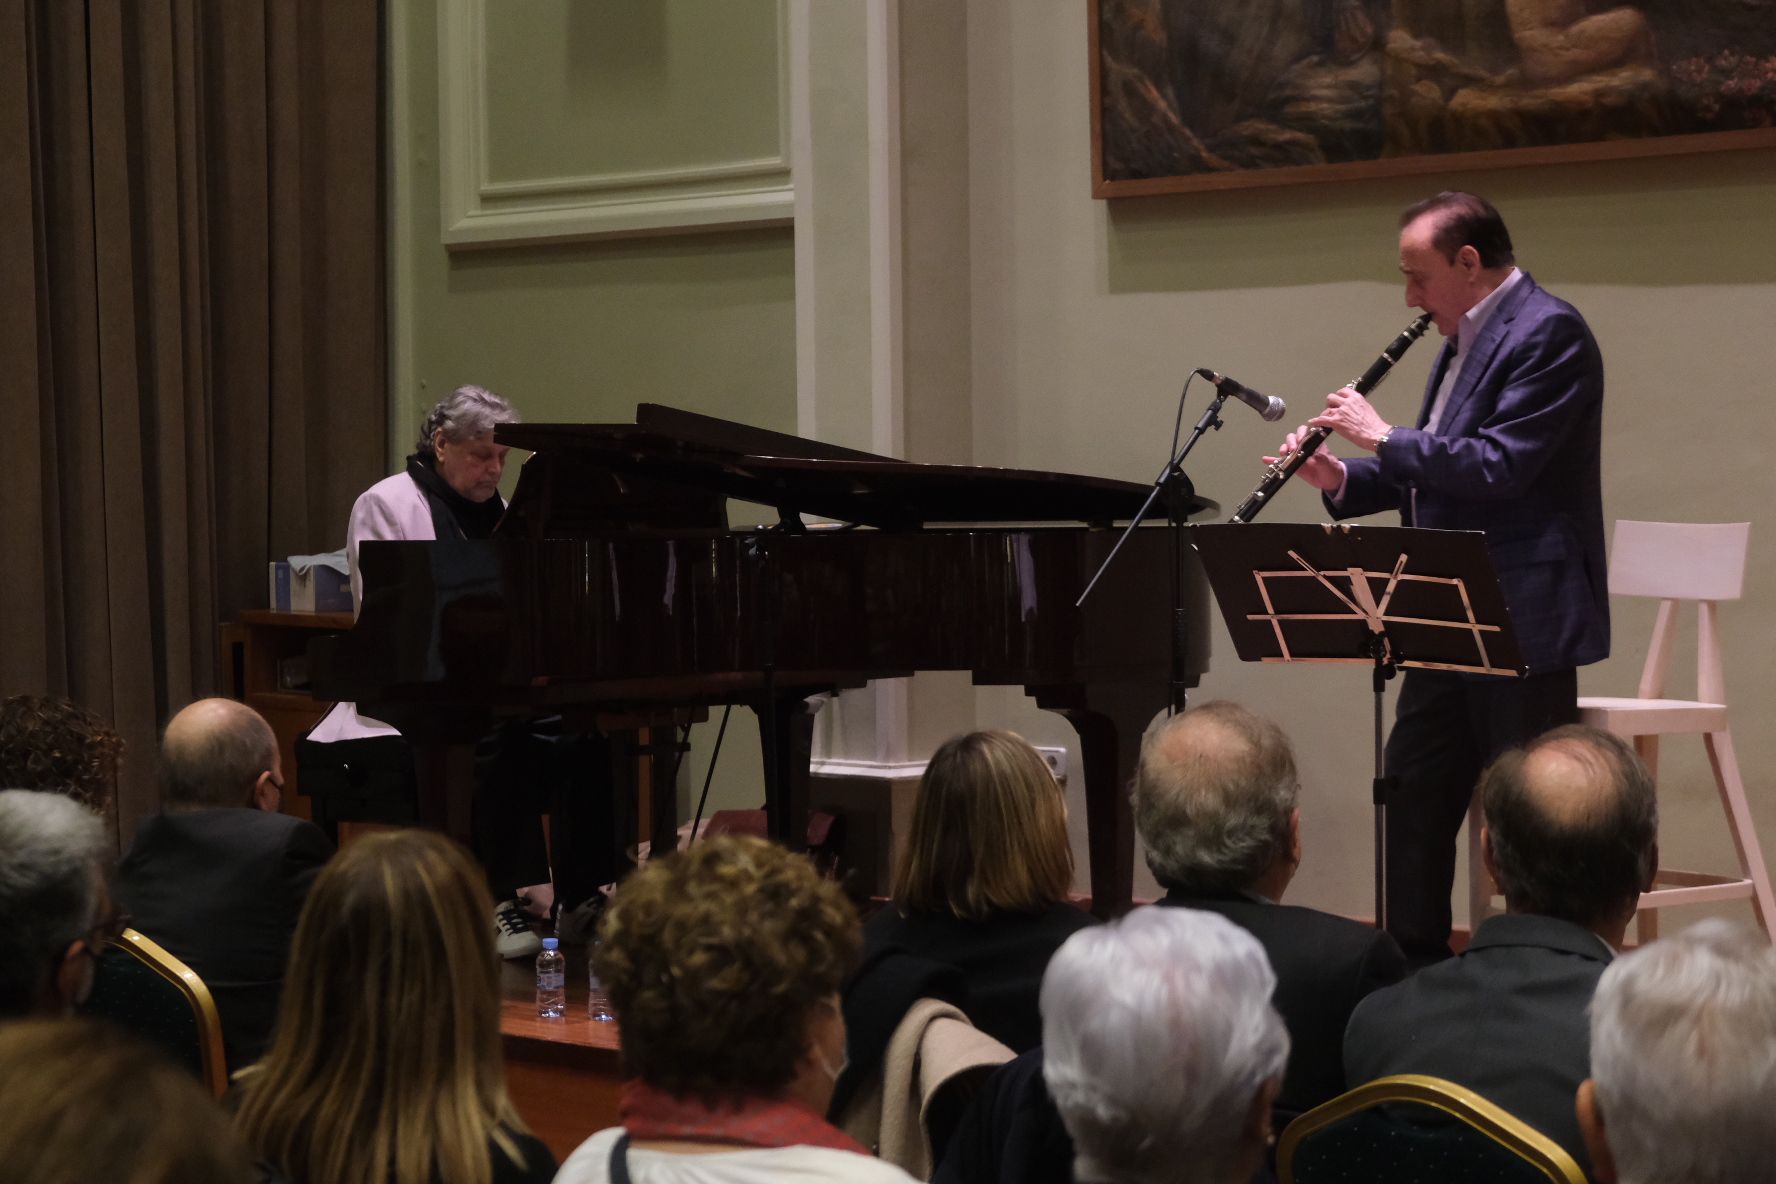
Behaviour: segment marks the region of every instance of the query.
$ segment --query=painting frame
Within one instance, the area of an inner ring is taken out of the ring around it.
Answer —
[[[1470,151],[1431,152],[1366,159],[1137,177],[1110,177],[1106,172],[1103,23],[1105,6],[1120,0],[1086,0],[1090,62],[1091,190],[1094,200],[1273,187],[1482,170],[1744,150],[1776,146],[1776,126],[1546,144]]]

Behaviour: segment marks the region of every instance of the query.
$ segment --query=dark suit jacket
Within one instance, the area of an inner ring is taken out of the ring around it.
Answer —
[[[118,872],[118,896],[134,927],[190,966],[203,979],[217,1002],[230,1072],[258,1060],[269,1040],[295,925],[310,885],[334,849],[319,829],[302,819],[245,808],[222,808],[156,815],[144,821]]]
[[[1097,918],[1063,901],[1035,914],[1000,913],[981,921],[965,921],[946,913],[902,916],[891,903],[876,913],[864,926],[866,959],[886,949],[896,949],[960,969],[966,992],[965,1013],[974,1025],[1020,1054],[1041,1042],[1041,1020],[1038,1002],[1041,981],[1051,956],[1068,937],[1079,930],[1098,923]]]
[[[1273,1003],[1290,1033],[1291,1051],[1276,1110],[1294,1116],[1344,1092],[1343,1043],[1345,1028],[1359,1001],[1377,989],[1400,981],[1405,972],[1404,956],[1393,938],[1371,926],[1309,908],[1287,905],[1244,894],[1206,895],[1173,889],[1157,904],[1192,908],[1218,913],[1258,938],[1278,979]]]
[[[1554,1139],[1590,1171],[1577,1126],[1573,1101],[1579,1084],[1589,1075],[1588,1009],[1598,981],[1614,954],[1604,941],[1580,926],[1545,916],[1508,914],[1485,919],[1461,956],[1428,967],[1394,987],[1379,991],[1358,1007],[1344,1038],[1346,1078],[1353,1087],[1387,1075],[1409,1073],[1441,1077],[1474,1090]]]
[[[933,1184],[1074,1184],[1075,1147],[1043,1077],[1043,1050],[1039,1047],[997,1068],[971,1101],[931,1177]],[[1250,1184],[1275,1184],[1276,1177],[1268,1161],[1256,1171]]]
[[[1430,376],[1416,428],[1396,427],[1377,455],[1346,461],[1347,479],[1340,501],[1325,506],[1338,519],[1396,509],[1410,516],[1416,487],[1416,527],[1484,531],[1525,662],[1535,674],[1597,662],[1607,656],[1610,643],[1600,469],[1603,370],[1600,352],[1583,318],[1572,306],[1546,293],[1525,273],[1483,324],[1448,399],[1435,436],[1422,430],[1454,348],[1446,342]]]

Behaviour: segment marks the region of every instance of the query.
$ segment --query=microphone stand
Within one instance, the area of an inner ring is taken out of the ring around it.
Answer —
[[[1188,636],[1188,622],[1182,584],[1183,532],[1189,503],[1195,496],[1194,487],[1184,470],[1183,463],[1200,439],[1209,429],[1220,430],[1223,425],[1219,412],[1229,396],[1217,389],[1217,393],[1195,425],[1183,448],[1170,458],[1155,480],[1151,492],[1075,603],[1076,609],[1082,606],[1135,530],[1140,526],[1157,499],[1165,496],[1169,523],[1172,529],[1170,670],[1168,714],[1175,715],[1185,710],[1186,688],[1185,684]],[[1183,399],[1180,395],[1180,420]]]

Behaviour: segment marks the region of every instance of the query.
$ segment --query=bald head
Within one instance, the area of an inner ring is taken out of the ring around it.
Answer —
[[[269,725],[256,711],[232,699],[212,698],[193,702],[173,717],[164,733],[161,756],[163,802],[170,808],[202,808],[258,806],[273,809],[283,781],[276,737]]]
[[[1277,861],[1292,858],[1292,817],[1300,788],[1290,744],[1277,725],[1237,704],[1217,700],[1192,709],[1161,724],[1144,742],[1133,794],[1134,818],[1156,878],[1168,888],[1205,891],[1249,890]]]
[[[1512,911],[1553,916],[1595,929],[1610,927],[1632,913],[1637,896],[1649,886],[1657,859],[1657,804],[1651,777],[1627,743],[1610,733],[1576,724],[1550,731],[1523,748],[1503,754],[1483,775],[1480,788],[1494,873]]]

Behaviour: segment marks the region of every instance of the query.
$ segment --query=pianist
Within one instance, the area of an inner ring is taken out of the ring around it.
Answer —
[[[519,422],[519,414],[505,398],[483,387],[464,384],[440,401],[425,417],[414,453],[406,458],[405,470],[379,481],[356,499],[347,530],[354,606],[362,606],[363,588],[358,556],[361,543],[368,540],[421,541],[490,538],[506,507],[498,489],[509,449],[493,440],[496,425]],[[530,721],[518,721],[485,738],[476,750],[477,784],[473,813],[476,853],[486,871],[495,902],[494,925],[498,948],[505,957],[533,956],[541,947],[525,913],[547,917],[555,896],[541,820],[551,741],[531,735]],[[339,703],[299,747],[306,782],[310,765],[336,774],[341,765],[374,775],[391,767],[387,747],[402,744],[394,726],[358,713],[353,703]],[[412,793],[410,758],[393,765],[408,782],[403,791]]]

